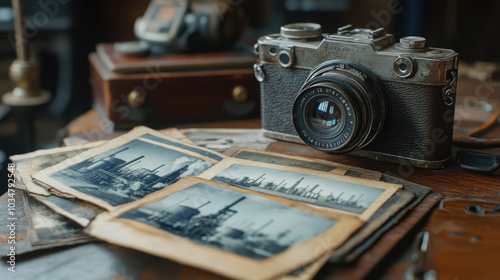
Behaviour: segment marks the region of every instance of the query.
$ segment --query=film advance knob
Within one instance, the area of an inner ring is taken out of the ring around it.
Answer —
[[[321,25],[314,23],[294,23],[290,24],[287,24],[281,27],[280,33],[282,37],[290,39],[304,39],[315,38],[321,35],[322,33]]]
[[[424,37],[414,36],[410,36],[406,37],[400,38],[399,44],[400,42],[400,47],[406,49],[420,49],[425,48],[426,40]]]

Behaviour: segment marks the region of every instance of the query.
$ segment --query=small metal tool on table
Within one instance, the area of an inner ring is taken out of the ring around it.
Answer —
[[[405,280],[433,280],[437,279],[437,274],[435,270],[425,271],[426,267],[426,263],[428,250],[429,238],[430,235],[428,231],[426,231],[418,234],[414,242],[413,247],[414,252],[411,257],[412,261],[412,266],[406,272],[405,276]]]

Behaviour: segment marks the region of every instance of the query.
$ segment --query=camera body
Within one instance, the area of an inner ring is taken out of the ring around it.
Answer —
[[[322,33],[320,25],[312,23],[297,23],[283,26],[280,33],[260,37],[253,50],[260,56],[254,67],[254,74],[261,84],[261,103],[262,127],[265,135],[272,138],[307,144],[313,148],[335,154],[346,153],[424,168],[442,168],[451,155],[457,75],[458,54],[451,50],[426,47],[423,37],[403,37],[397,44],[393,35],[386,33],[383,28],[375,30],[354,28],[351,24],[340,28],[337,33],[332,35]]]

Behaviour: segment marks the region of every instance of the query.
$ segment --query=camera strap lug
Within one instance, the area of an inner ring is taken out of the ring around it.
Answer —
[[[451,106],[454,104],[456,97],[456,83],[457,79],[456,75],[457,75],[455,71],[450,71],[449,73],[451,76],[451,80],[448,86],[443,87],[443,101],[444,99],[446,105]]]

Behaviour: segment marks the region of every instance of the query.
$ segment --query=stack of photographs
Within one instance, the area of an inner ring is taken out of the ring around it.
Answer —
[[[24,193],[24,209],[28,231],[24,252],[45,248],[70,245],[100,240],[234,279],[311,279],[327,261],[339,263],[354,259],[361,254],[399,217],[429,191],[425,189],[406,187],[398,182],[388,183],[380,173],[319,160],[266,152],[267,142],[258,135],[250,138],[254,149],[237,148],[226,143],[234,143],[243,147],[248,133],[259,133],[255,131],[209,131],[203,130],[157,131],[144,127],[137,127],[128,133],[105,142],[94,142],[11,157],[16,166],[19,183],[15,187]]]

